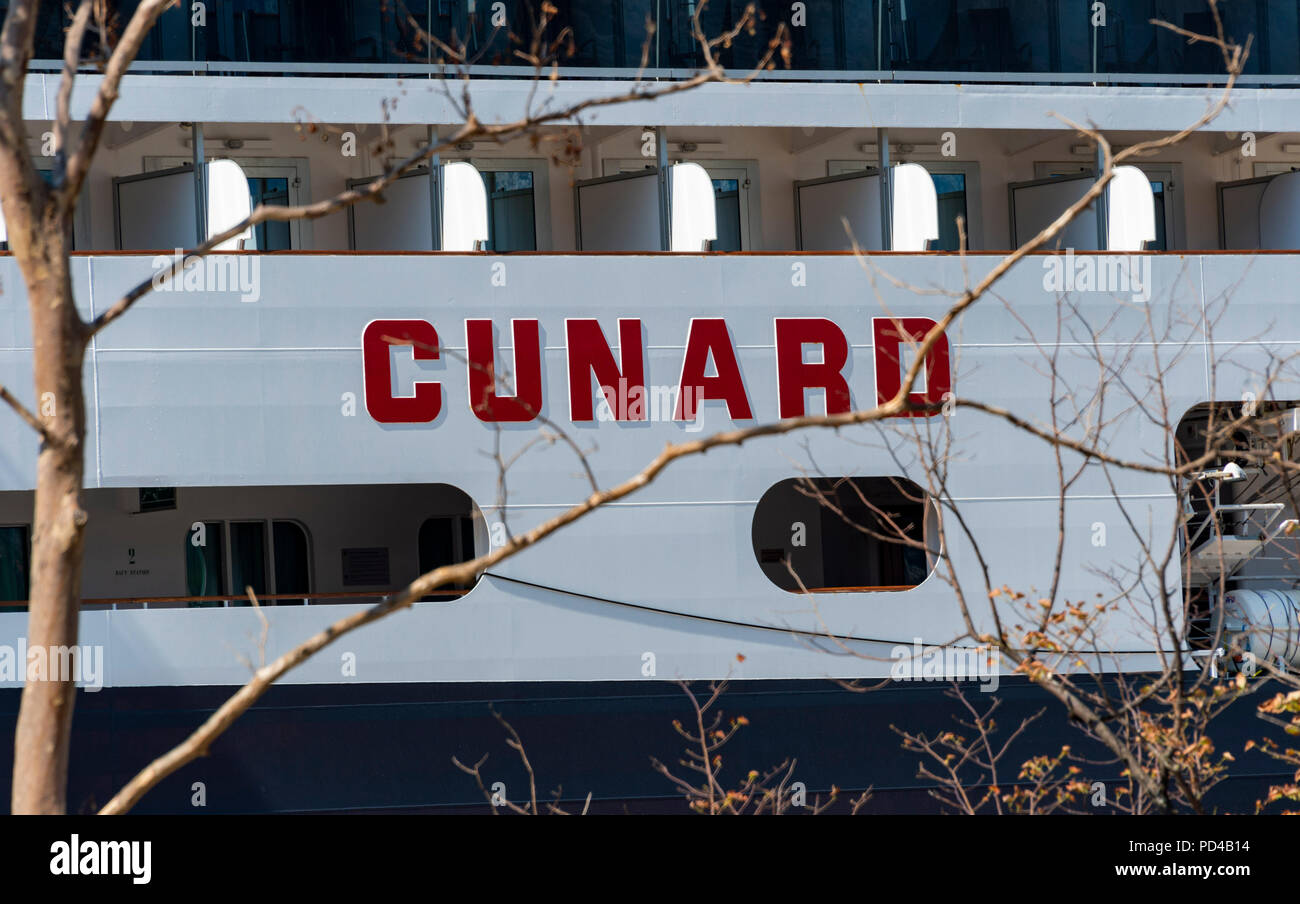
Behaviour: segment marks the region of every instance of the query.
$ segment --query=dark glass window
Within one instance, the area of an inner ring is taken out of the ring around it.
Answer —
[[[205,522],[201,532],[193,527],[186,532],[185,539],[186,573],[187,578],[186,593],[192,597],[220,596],[226,594],[224,550],[224,525],[220,522]],[[222,605],[222,600],[189,602],[190,607],[214,607]]]
[[[0,600],[26,602],[29,598],[30,558],[30,532],[26,524],[15,526],[0,526]],[[0,607],[0,611],[17,611],[22,607]]]
[[[303,526],[293,521],[276,521],[271,525],[274,550],[275,595],[279,596],[289,594],[302,594],[304,599],[280,599],[275,601],[277,605],[302,604],[311,591],[310,556],[307,533]]]
[[[1224,65],[1217,47],[1192,41],[1152,23],[1161,19],[1193,32],[1213,34],[1213,20],[1204,0],[1105,0],[1105,25],[1096,24],[1091,0],[807,0],[799,5],[801,21],[786,31],[786,44],[773,60],[774,68],[799,70],[1048,73],[1160,73],[1183,76],[1223,75]],[[514,52],[530,40],[539,5],[535,0],[505,0],[506,26],[494,25],[494,0],[224,0],[204,6],[205,23],[194,27],[191,3],[179,3],[164,12],[140,49],[140,61],[206,61],[210,63],[447,63],[437,45],[420,37],[423,29],[451,47],[464,44],[472,66],[527,65]],[[651,68],[697,69],[703,62],[692,28],[699,0],[562,0],[542,39],[549,44],[563,35],[559,65],[637,70],[644,63]],[[1294,0],[1219,0],[1226,34],[1239,43],[1254,36],[1246,74],[1300,74],[1300,13]],[[716,59],[738,75],[750,70],[766,55],[780,25],[791,25],[795,12],[789,0],[712,0],[701,9],[700,24],[710,38],[730,31],[752,2],[758,17],[714,51]],[[40,6],[34,57],[39,60],[61,60],[67,5],[48,1]],[[139,5],[136,0],[115,3],[118,33]],[[222,74],[219,64],[206,71]]]
[[[153,488],[139,488],[138,501],[140,513],[168,510],[174,510],[177,506],[177,492],[175,487],[155,487]]]
[[[198,39],[197,33],[200,29],[191,30],[191,12],[189,4],[182,3],[170,7],[161,14],[155,27],[146,35],[137,58],[142,61],[183,61],[195,59],[195,43]],[[118,36],[139,6],[139,0],[121,0],[116,5],[117,31]],[[208,4],[209,12],[214,4]]]
[[[716,218],[717,238],[709,247],[715,251],[743,251],[742,242],[740,192],[740,184],[738,179],[713,179],[716,207]]]
[[[259,597],[268,592],[266,568],[266,522],[253,522],[232,522],[230,528],[232,585],[236,595],[234,601],[235,605],[250,605],[244,588],[250,587]]]
[[[284,177],[265,178],[249,177],[248,181],[253,209],[260,204],[284,206],[289,206],[289,188],[288,179]],[[291,249],[291,231],[289,222],[265,222],[254,227],[257,251],[275,251]]]
[[[901,477],[788,479],[773,486],[763,496],[755,511],[752,528],[753,551],[765,575],[781,589],[791,592],[893,591],[911,589],[924,581],[938,561],[937,510],[929,496],[914,483]]]
[[[986,71],[1019,72],[1052,71],[1060,66],[1058,37],[1060,26],[1061,3],[1041,0],[905,0],[881,0],[878,10],[880,31],[886,44],[884,51],[885,68],[933,71]],[[1081,27],[1086,27],[1087,2],[1074,4]]]
[[[481,173],[487,185],[489,200],[490,233],[491,250],[500,252],[517,251],[531,251],[537,249],[534,186],[534,176],[531,170],[518,171],[488,171]]]
[[[939,236],[937,241],[931,243],[931,250],[960,250],[960,233],[957,227],[957,218],[961,217],[969,230],[969,220],[967,211],[966,176],[960,173],[932,173],[931,177],[936,186]]]
[[[1147,250],[1168,250],[1168,245],[1166,215],[1166,187],[1163,181],[1152,180],[1151,185],[1154,198],[1155,229],[1156,239],[1146,245]]]
[[[1106,0],[1106,27],[1090,29],[1098,71],[1119,72],[1222,75],[1226,69],[1220,49],[1204,42],[1190,42],[1172,31],[1151,24],[1152,19],[1163,20],[1192,32],[1211,35],[1215,33],[1214,19],[1205,2],[1170,3],[1165,0]],[[1251,34],[1255,39],[1246,66],[1246,74],[1286,70],[1284,47],[1294,48],[1297,40],[1295,4],[1257,0],[1224,0],[1217,5],[1226,36],[1243,44]],[[1274,64],[1281,64],[1283,68],[1273,69]]]
[[[63,4],[47,2],[40,4],[38,12],[34,39],[33,60],[62,60],[63,50],[65,17],[63,13]],[[10,4],[5,0],[0,0],[0,23],[7,14]]]
[[[267,574],[267,521],[205,523],[206,544],[195,545],[196,532],[191,529],[186,538],[187,593],[191,596],[224,596],[229,593],[231,605],[250,605],[244,588],[252,587],[261,605],[304,604],[311,593],[310,543],[305,528],[296,521],[282,520],[271,522],[271,538],[274,543],[273,573]],[[227,590],[223,544],[227,526],[229,530],[231,590]],[[262,597],[283,594],[302,594],[303,599],[271,600]],[[190,602],[190,606],[221,606],[225,601]]]
[[[465,516],[428,518],[420,527],[418,538],[419,571],[422,575],[442,566],[462,562],[474,557],[474,531],[472,518]],[[437,593],[424,598],[425,601],[444,601],[458,598],[462,593]],[[469,590],[474,582],[449,584],[445,589],[460,591]]]

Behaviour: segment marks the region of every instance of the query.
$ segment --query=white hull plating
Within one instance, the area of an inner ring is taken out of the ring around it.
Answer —
[[[778,417],[773,319],[820,316],[837,323],[851,346],[845,374],[855,407],[869,407],[875,395],[872,317],[938,317],[950,301],[946,295],[917,295],[870,276],[853,256],[301,256],[261,257],[259,300],[244,303],[236,291],[155,294],[98,338],[86,364],[89,423],[87,482],[91,488],[182,487],[224,487],[451,484],[469,495],[486,517],[480,544],[502,518],[492,449],[496,430],[471,412],[464,355],[466,317],[494,320],[499,367],[511,368],[510,319],[539,319],[543,349],[543,412],[582,445],[602,487],[633,475],[669,442]],[[424,603],[344,639],[288,676],[299,683],[759,677],[888,676],[897,645],[943,644],[964,631],[952,588],[937,573],[907,592],[790,594],[772,585],[756,560],[751,538],[755,504],[774,483],[801,474],[904,477],[931,485],[915,454],[916,437],[953,432],[947,485],[980,544],[994,582],[1032,595],[1051,585],[1057,539],[1058,481],[1052,448],[996,419],[962,408],[954,414],[766,439],[678,462],[654,484],[501,565],[457,602]],[[1048,291],[1043,257],[1027,259],[950,329],[953,391],[1046,424],[1051,390],[1043,362],[1061,328],[1060,371],[1081,405],[1099,388],[1098,352],[1139,386],[1161,365],[1171,422],[1207,398],[1239,398],[1276,355],[1288,355],[1300,337],[1286,329],[1298,257],[1153,256],[1150,302],[1136,304],[1128,293]],[[615,344],[619,317],[642,320],[647,384],[676,387],[691,318],[725,317],[754,419],[733,423],[725,405],[704,402],[699,427],[669,420],[571,423],[564,320],[595,317]],[[83,613],[81,642],[104,644],[108,686],[242,684],[257,658],[261,625],[250,609],[122,609]],[[1060,593],[1087,602],[1115,588],[1098,572],[1130,577],[1142,554],[1127,521],[1158,543],[1169,542],[1178,505],[1167,478],[1112,469],[1117,499],[1101,466],[1090,466],[1069,491]],[[390,318],[426,320],[437,328],[445,353],[434,363],[394,355],[394,393],[408,395],[415,380],[439,381],[443,408],[433,424],[379,424],[364,406],[361,336],[367,322]],[[512,531],[526,530],[590,492],[572,452],[559,444],[529,452],[510,470],[506,515]],[[1155,576],[1146,572],[1140,589],[1102,624],[1103,668],[1155,668],[1151,621]],[[31,405],[29,328],[17,268],[0,259],[0,379]],[[152,272],[148,255],[76,259],[77,298],[89,314]],[[1135,410],[1107,429],[1106,451],[1118,457],[1163,464],[1171,453],[1166,434]],[[883,256],[874,264],[918,287],[958,292],[963,284],[963,263],[955,257]],[[342,604],[269,609],[268,658],[350,610]],[[10,414],[0,448],[0,488],[25,492],[33,486],[36,439]],[[183,564],[183,533],[137,542],[153,513],[125,517],[104,544],[154,550]],[[949,525],[944,552],[975,606],[987,598],[970,542]],[[339,562],[314,523],[314,590],[337,590]],[[91,549],[86,595],[141,596],[110,578],[108,557]],[[25,631],[25,613],[0,614],[0,644],[12,644]],[[534,436],[534,424],[502,424],[506,454]],[[855,657],[811,636],[827,631],[850,638]],[[968,259],[972,283],[998,258]],[[1299,398],[1300,386],[1274,384],[1273,398]],[[184,579],[143,593],[184,595]],[[1169,592],[1182,586],[1171,568]]]

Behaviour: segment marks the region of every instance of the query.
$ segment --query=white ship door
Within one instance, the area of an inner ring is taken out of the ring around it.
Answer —
[[[176,248],[187,248],[236,224],[251,215],[252,201],[247,177],[237,163],[227,158],[206,162],[206,224],[203,235],[199,236],[194,169],[189,165],[113,179],[115,244],[118,250],[172,251]],[[250,229],[222,244],[221,250],[255,249],[255,239]]]
[[[488,243],[490,218],[487,189],[481,175],[472,164],[461,161],[445,163],[435,169],[419,168],[397,178],[383,190],[383,203],[367,200],[348,207],[349,249],[359,251],[421,251],[440,250],[469,252],[483,249]],[[377,177],[347,181],[349,189],[370,185]]]
[[[661,182],[663,177],[658,168],[648,168],[640,171],[580,181],[575,184],[576,237],[578,251],[640,252],[665,250],[665,229]]]
[[[857,247],[867,251],[878,251],[884,248],[882,225],[882,197],[883,181],[879,170],[865,170],[842,175],[795,182],[796,247],[800,250],[829,251],[850,251]]]

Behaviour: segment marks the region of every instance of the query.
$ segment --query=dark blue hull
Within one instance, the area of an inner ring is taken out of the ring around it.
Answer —
[[[651,757],[676,765],[683,746],[670,724],[677,718],[689,725],[692,711],[682,690],[669,682],[284,686],[273,689],[202,758],[169,778],[143,800],[136,812],[201,813],[487,810],[473,779],[452,766],[453,755],[470,764],[490,753],[484,772],[489,782],[503,781],[511,801],[526,796],[527,778],[490,710],[493,706],[519,731],[536,772],[539,794],[546,800],[557,787],[567,801],[593,794],[593,810],[684,812],[684,804],[665,778],[651,769]],[[952,721],[959,709],[942,684],[895,684],[865,693],[854,693],[825,680],[734,682],[719,704],[728,717],[744,715],[750,722],[724,750],[724,776],[736,780],[750,769],[764,770],[788,758],[797,761],[792,780],[804,782],[810,798],[831,788],[875,788],[869,812],[933,811],[938,807],[917,775],[919,756],[903,749],[891,725],[915,732],[964,731]],[[192,731],[231,691],[226,687],[112,688],[78,696],[68,803],[72,811],[93,811],[142,766]],[[1033,712],[1048,708],[1004,760],[1001,782],[1008,784],[1028,756],[1055,753],[1063,744],[1107,758],[1061,716],[1060,706],[1038,689],[1019,681],[1004,681],[997,695],[1003,702],[996,718],[1004,736]],[[1270,782],[1283,780],[1288,772],[1272,761],[1241,749],[1263,730],[1248,699],[1223,716],[1215,730],[1216,746],[1237,756],[1232,778],[1215,790],[1215,804],[1222,810],[1251,812]],[[8,799],[12,765],[12,741],[20,691],[0,691],[0,792]],[[1085,776],[1117,788],[1117,765],[1090,767]],[[990,701],[971,684],[968,698],[982,710]],[[194,807],[195,783],[202,783],[207,806]]]

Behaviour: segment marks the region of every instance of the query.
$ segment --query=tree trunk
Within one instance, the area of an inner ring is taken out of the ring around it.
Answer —
[[[46,673],[25,682],[16,732],[12,813],[65,813],[71,725],[76,691],[74,675],[54,672],[53,664],[72,660],[49,655],[53,650],[74,648],[78,642],[82,550],[86,517],[81,502],[84,462],[85,419],[82,374],[86,330],[75,308],[70,277],[67,226],[48,222],[15,252],[27,286],[34,344],[35,412],[48,431],[39,451],[32,540],[28,650],[45,650]]]

